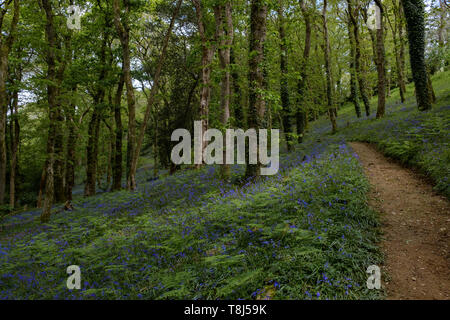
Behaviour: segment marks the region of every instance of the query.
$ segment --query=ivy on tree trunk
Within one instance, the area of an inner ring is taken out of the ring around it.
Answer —
[[[416,97],[418,109],[422,111],[429,110],[432,108],[428,84],[428,77],[425,59],[425,19],[424,4],[423,0],[402,0],[407,26],[407,30],[409,43],[410,63],[416,91]]]

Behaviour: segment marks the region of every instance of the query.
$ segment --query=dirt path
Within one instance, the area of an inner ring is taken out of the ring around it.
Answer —
[[[386,158],[371,145],[356,142],[350,144],[361,160],[366,174],[372,186],[369,198],[370,206],[381,213],[381,219],[384,236],[381,245],[386,258],[385,264],[382,268],[382,284],[387,288],[388,299],[450,299],[450,204],[447,199],[434,193],[431,186],[415,173]],[[383,275],[388,275],[388,280]]]

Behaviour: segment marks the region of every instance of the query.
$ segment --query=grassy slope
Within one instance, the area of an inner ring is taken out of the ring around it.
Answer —
[[[437,101],[430,112],[418,112],[413,94],[414,90],[414,84],[407,85],[408,98],[405,104],[401,104],[398,90],[393,90],[392,95],[388,100],[385,117],[380,120],[374,120],[374,111],[370,120],[363,119],[355,119],[353,107],[348,105],[340,112],[339,121],[340,129],[339,136],[348,141],[354,140],[374,143],[385,154],[407,165],[417,168],[434,182],[436,190],[450,198],[450,93],[448,81],[450,77],[450,71],[436,75],[433,79],[433,84],[437,97]],[[324,119],[315,125],[323,129]],[[372,107],[376,106],[376,97],[372,102]]]
[[[381,292],[365,289],[366,267],[382,262],[376,246],[378,231],[377,217],[366,205],[367,181],[355,157],[345,144],[344,139],[372,140],[381,144],[389,140],[375,134],[383,130],[398,130],[402,124],[410,128],[408,120],[403,123],[393,110],[411,120],[422,117],[409,102],[410,106],[388,106],[388,115],[385,120],[355,122],[337,135],[328,135],[329,125],[325,119],[313,124],[307,139],[297,152],[282,156],[280,173],[256,184],[249,184],[241,188],[219,181],[214,166],[198,171],[184,171],[155,181],[144,171],[140,172],[138,193],[105,193],[89,199],[80,199],[75,202],[76,212],[56,214],[48,225],[40,225],[37,220],[40,211],[23,213],[0,222],[3,229],[0,239],[0,299],[41,298],[54,299],[135,299],[187,298],[192,299],[252,299],[267,296],[276,299],[330,299],[381,298]],[[80,265],[82,272],[82,291],[70,291],[65,288],[66,267],[73,264]],[[448,114],[448,96],[444,76],[437,80],[438,95],[447,97],[433,113],[428,113],[424,122]],[[354,116],[348,106],[342,110],[339,119],[342,128]],[[402,141],[411,135],[405,133],[391,134],[385,136]],[[243,167],[234,166],[233,177],[242,174]],[[446,145],[444,151],[448,152],[448,137],[440,137]],[[446,164],[439,158],[430,164]],[[428,151],[421,150],[422,157],[427,159]],[[423,169],[432,168],[424,161]],[[414,157],[410,157],[407,162],[414,163]]]

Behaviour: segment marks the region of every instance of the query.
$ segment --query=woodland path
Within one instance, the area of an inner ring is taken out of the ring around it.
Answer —
[[[382,284],[385,288],[387,293],[387,299],[450,299],[450,204],[447,199],[433,192],[432,186],[415,172],[401,166],[394,161],[385,157],[372,146],[364,143],[353,142],[349,144],[359,157],[371,185],[371,190],[369,196],[369,205],[380,214],[383,236],[381,247],[385,257],[385,265],[381,267]]]

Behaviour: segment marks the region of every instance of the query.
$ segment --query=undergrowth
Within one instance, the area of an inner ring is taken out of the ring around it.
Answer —
[[[385,119],[356,119],[348,106],[339,111],[339,133],[330,136],[328,120],[322,119],[312,125],[304,143],[293,153],[282,155],[280,171],[277,175],[240,186],[220,180],[218,168],[211,166],[198,170],[186,170],[155,180],[147,170],[139,170],[139,189],[135,192],[103,193],[88,199],[76,198],[73,212],[59,212],[57,207],[49,224],[39,224],[39,209],[3,218],[0,225],[0,299],[345,299],[380,299],[384,292],[366,289],[367,266],[383,263],[377,244],[379,232],[377,215],[368,207],[366,196],[369,186],[356,156],[347,146],[345,141],[356,140],[375,143],[384,153],[410,165],[418,166],[436,181],[436,189],[449,196],[449,100],[444,73],[434,80],[439,101],[431,112],[423,113],[417,111],[412,96],[405,105],[396,102],[396,91],[389,100]],[[81,266],[82,289],[70,291],[66,287],[66,268],[70,265]],[[232,166],[232,182],[243,174],[243,166]]]

